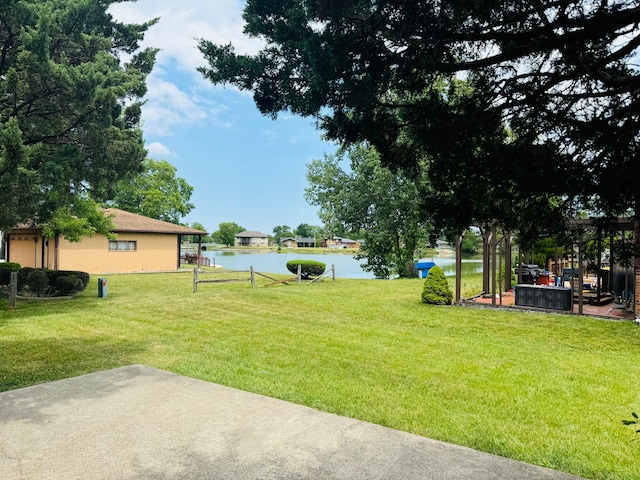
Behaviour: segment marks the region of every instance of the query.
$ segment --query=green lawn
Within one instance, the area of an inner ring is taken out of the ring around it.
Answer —
[[[579,317],[456,307],[433,307],[419,303],[423,280],[326,280],[320,283],[281,285],[251,289],[248,281],[202,285],[194,295],[191,274],[108,275],[108,297],[97,298],[96,277],[78,299],[43,302],[19,302],[17,310],[9,313],[6,299],[0,299],[0,391],[135,363],[139,363],[281,399],[595,479],[640,479],[640,445],[631,428],[620,423],[640,408],[640,330],[631,324]]]

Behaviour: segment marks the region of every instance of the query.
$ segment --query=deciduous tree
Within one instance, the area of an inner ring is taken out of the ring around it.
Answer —
[[[233,222],[221,222],[217,231],[213,232],[212,237],[214,242],[224,245],[231,246],[235,245],[235,236],[239,233],[245,231],[246,229]]]
[[[310,204],[320,206],[319,215],[328,231],[362,232],[364,243],[356,257],[366,260],[363,268],[374,273],[378,278],[387,278],[392,275],[407,277],[414,275],[415,251],[421,241],[426,241],[429,231],[418,201],[421,185],[421,175],[409,176],[401,171],[393,171],[381,164],[380,157],[374,148],[363,144],[340,150],[335,156],[327,156],[322,160],[314,160],[308,166],[307,178],[310,186],[306,190],[305,197]],[[346,156],[349,160],[348,168],[341,165]]]
[[[112,203],[116,207],[130,212],[173,223],[179,224],[182,217],[186,216],[195,206],[189,202],[194,188],[183,178],[176,176],[177,169],[166,160],[160,160],[146,159],[142,165],[143,171],[119,182],[118,190]]]
[[[316,238],[322,236],[322,227],[308,224],[302,223],[294,230],[294,234],[299,237],[312,238]]]
[[[191,228],[202,231],[207,232],[207,230],[203,224],[199,222],[194,222],[191,224]],[[201,240],[202,240],[203,243],[210,243],[213,241],[211,236],[207,234],[203,236]],[[199,238],[197,236],[193,236],[191,241],[195,243],[198,242]]]
[[[287,237],[291,237],[295,236],[291,229],[288,225],[278,225],[280,226],[275,226],[273,229],[273,237],[278,244],[279,244],[281,239]]]
[[[482,240],[478,234],[471,230],[464,231],[464,234],[462,240],[461,249],[462,253],[471,254],[477,254],[482,248]]]

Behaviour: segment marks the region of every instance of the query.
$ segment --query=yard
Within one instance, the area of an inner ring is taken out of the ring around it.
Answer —
[[[97,298],[96,277],[77,299],[42,302],[19,302],[17,310],[9,313],[6,298],[0,299],[0,391],[135,363],[143,364],[403,430],[595,479],[640,479],[640,446],[633,429],[620,423],[640,408],[640,329],[629,323],[579,317],[458,307],[433,307],[419,303],[423,280],[345,280],[251,289],[248,281],[201,285],[194,294],[191,274],[108,275],[108,297]]]

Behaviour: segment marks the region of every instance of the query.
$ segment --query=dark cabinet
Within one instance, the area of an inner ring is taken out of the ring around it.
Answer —
[[[572,310],[573,305],[572,292],[571,288],[532,285],[524,284],[520,284],[515,287],[515,304],[519,306],[524,306],[567,311]]]

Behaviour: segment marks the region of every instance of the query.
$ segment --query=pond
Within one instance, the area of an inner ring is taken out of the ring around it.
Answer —
[[[248,270],[252,265],[255,271],[269,273],[286,274],[290,273],[286,267],[286,263],[291,260],[313,260],[325,263],[328,270],[333,263],[337,278],[372,279],[376,277],[370,272],[365,271],[360,267],[364,260],[356,260],[352,255],[335,253],[321,254],[311,254],[264,252],[210,250],[203,252],[203,255],[211,259],[211,263],[232,270]],[[445,257],[435,256],[424,260],[432,261],[437,265],[441,267],[447,276],[455,275],[455,257]],[[482,271],[482,258],[473,258],[463,258],[462,263],[463,275]]]

